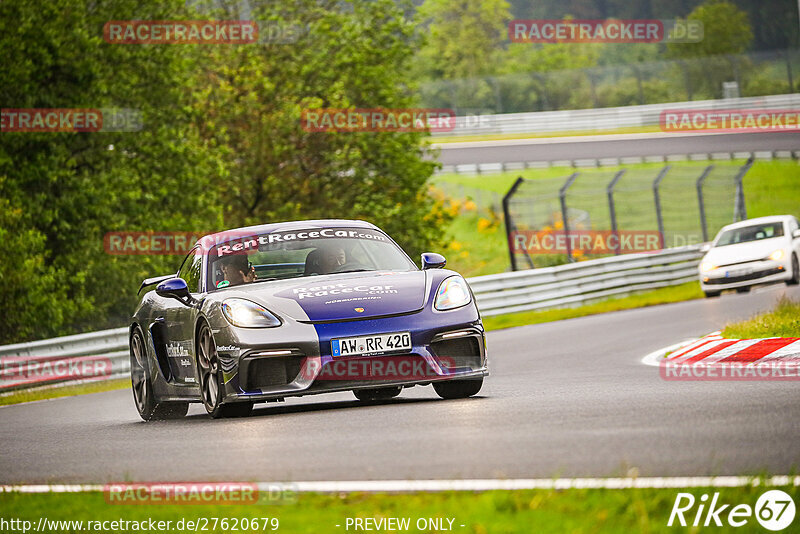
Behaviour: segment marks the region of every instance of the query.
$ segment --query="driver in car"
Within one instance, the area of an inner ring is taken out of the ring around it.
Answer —
[[[346,254],[343,248],[335,245],[334,247],[324,250],[321,258],[320,265],[321,274],[329,274],[334,272],[346,263]]]
[[[250,265],[247,255],[241,254],[235,254],[221,259],[220,266],[225,279],[216,286],[220,287],[238,285],[255,281],[256,275],[254,267]]]

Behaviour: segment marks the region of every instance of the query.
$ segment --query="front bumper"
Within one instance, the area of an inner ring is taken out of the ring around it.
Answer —
[[[747,287],[758,284],[776,283],[788,280],[792,278],[791,267],[787,262],[769,260],[756,261],[719,267],[711,271],[705,272],[700,272],[700,282],[702,291],[717,291]]]
[[[488,374],[484,329],[476,309],[471,305],[461,309],[443,313],[425,311],[401,316],[311,325],[304,323],[280,332],[283,327],[272,329],[225,329],[216,336],[219,357],[225,383],[225,402],[248,401],[256,402],[294,396],[380,387],[421,385],[444,380],[480,378]],[[406,352],[377,355],[333,357],[331,353],[331,339],[410,331],[412,348]]]

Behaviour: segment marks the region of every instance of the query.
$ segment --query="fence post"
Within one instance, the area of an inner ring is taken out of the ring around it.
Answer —
[[[566,200],[566,192],[573,183],[580,173],[576,172],[569,176],[563,186],[559,189],[559,194],[562,216],[562,222],[565,236],[567,251],[568,262],[574,262],[570,240],[570,236]]]
[[[743,187],[743,178],[753,164],[754,158],[751,156],[741,168],[735,177],[736,190],[735,199],[735,205],[734,222],[736,222],[747,219],[747,215]]]
[[[661,243],[660,244],[662,249],[665,248],[665,233],[661,207],[659,188],[661,182],[671,167],[667,164],[659,173],[653,182],[652,186],[653,190],[655,204],[658,229]]]
[[[713,165],[709,165],[704,170],[696,181],[696,187],[699,205],[699,210],[703,242],[709,242],[708,235],[707,224],[702,186],[705,180],[713,168]]]
[[[518,269],[511,236],[512,232],[516,229],[511,217],[509,205],[510,200],[520,185],[525,181],[520,175],[509,190],[504,196],[502,200],[502,205],[505,221],[507,240],[512,271],[517,271]]]
[[[619,244],[619,240],[613,192],[614,188],[619,180],[627,170],[623,169],[617,172],[607,187],[607,196],[608,200],[612,234],[616,237],[616,243],[614,249],[614,255],[620,255]]]

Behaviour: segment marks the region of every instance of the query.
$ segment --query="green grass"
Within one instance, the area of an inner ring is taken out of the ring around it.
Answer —
[[[332,495],[322,494],[302,494],[291,504],[221,506],[201,505],[107,505],[101,493],[53,494],[30,494],[10,493],[0,494],[0,507],[3,519],[15,518],[33,522],[31,528],[35,529],[40,517],[55,520],[109,521],[114,520],[170,520],[173,524],[163,532],[189,532],[175,529],[175,522],[208,518],[228,518],[228,529],[211,529],[211,522],[205,532],[232,532],[230,522],[235,518],[278,518],[278,532],[290,534],[300,533],[355,532],[354,527],[345,528],[347,518],[411,518],[409,532],[438,532],[430,529],[418,530],[415,522],[420,518],[454,518],[452,532],[465,534],[562,533],[698,532],[698,528],[667,527],[669,516],[678,493],[684,490],[694,495],[698,504],[702,495],[719,492],[719,504],[747,504],[753,508],[765,487],[749,487],[679,490],[675,489],[575,490],[541,490],[380,494],[349,493]],[[711,527],[715,532],[764,532],[762,528],[752,516],[745,526],[735,529],[728,527]],[[798,502],[800,488],[780,487]],[[685,517],[691,522],[695,515],[687,513]],[[258,532],[272,532],[269,528],[262,531],[260,522]]]
[[[481,219],[490,219],[488,212],[479,210],[463,211],[448,228],[449,239],[458,244],[457,250],[445,250],[449,266],[467,276],[475,276],[503,272],[509,269],[508,249],[502,221],[494,221],[494,231],[478,228]],[[793,161],[756,161],[744,179],[747,212],[749,217],[779,214],[793,214],[800,217],[800,165]],[[438,175],[432,180],[432,184],[449,184],[470,189],[479,189],[504,195],[519,175],[529,179],[543,179],[569,176],[575,170],[567,167],[552,167],[545,169],[529,169],[492,175],[468,176],[452,174]],[[643,207],[639,206],[617,207],[620,214],[624,208],[628,219],[636,218],[640,208],[650,210],[650,203]],[[664,165],[656,163],[625,166],[630,169],[656,169]],[[680,166],[695,166],[702,170],[710,162],[680,162]],[[714,161],[715,166],[742,165],[741,161]],[[607,172],[609,169],[584,169],[580,173]],[[544,267],[551,258],[542,257],[538,260]],[[674,218],[666,217],[671,224]]]
[[[493,330],[562,320],[610,312],[702,298],[703,294],[697,282],[690,282],[684,284],[643,292],[623,297],[608,299],[579,307],[514,313],[482,318],[486,330]]]
[[[48,387],[14,392],[0,396],[0,405],[6,405],[69,396],[115,390],[129,388],[131,383],[129,378],[118,379],[96,382],[92,382],[68,386]]]
[[[782,214],[790,214],[800,217],[800,163],[789,161],[767,161],[763,162],[756,162],[744,177],[745,202],[749,218]]]
[[[800,337],[800,302],[783,297],[772,311],[757,315],[748,320],[727,325],[722,331],[722,336],[726,338],[739,339],[746,339],[776,337]]]

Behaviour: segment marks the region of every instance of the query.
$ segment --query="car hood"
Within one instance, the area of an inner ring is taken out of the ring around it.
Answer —
[[[783,238],[778,237],[745,243],[736,244],[713,248],[705,255],[704,260],[718,266],[744,262],[761,260],[766,258],[777,249],[782,248],[786,249],[788,246]]]
[[[421,310],[427,300],[428,290],[425,272],[421,271],[402,272],[384,271],[333,274],[299,278],[289,280],[261,282],[214,292],[215,301],[231,297],[240,297],[259,302],[275,313],[299,321],[321,322],[347,320],[406,313]]]

